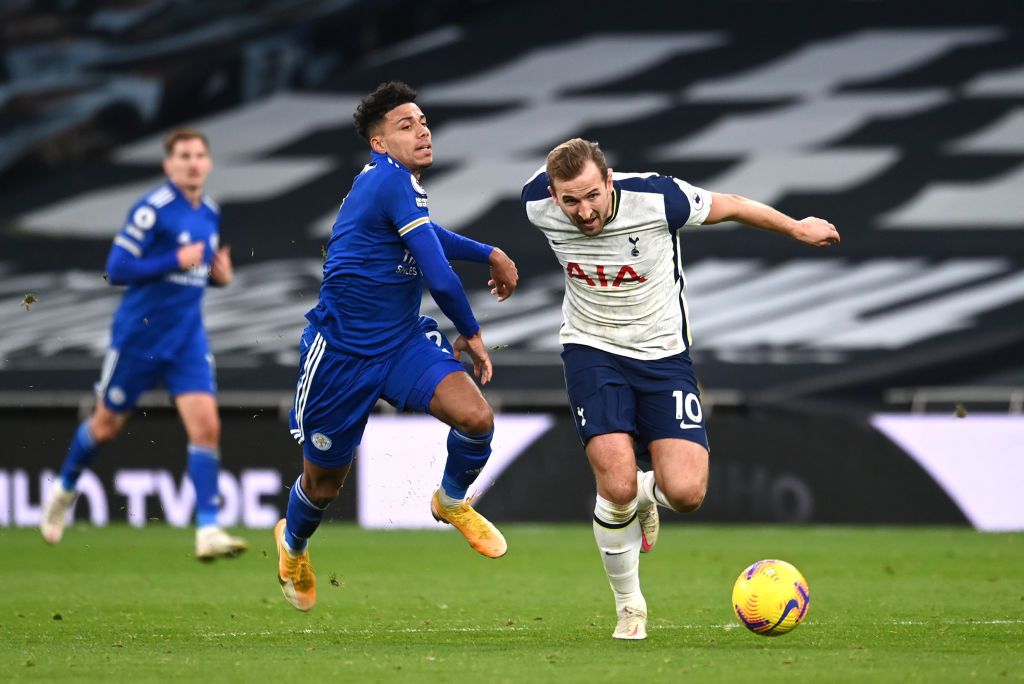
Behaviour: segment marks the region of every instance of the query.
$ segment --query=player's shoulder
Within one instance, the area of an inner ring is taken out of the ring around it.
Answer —
[[[521,197],[524,204],[529,202],[540,201],[551,198],[549,190],[549,179],[546,170],[546,166],[541,166],[525,183],[523,187]]]
[[[142,230],[148,230],[157,224],[160,215],[167,212],[167,208],[176,198],[175,192],[166,182],[148,191],[133,204],[129,211],[129,223]]]
[[[202,202],[205,207],[216,216],[220,216],[221,210],[220,205],[208,195],[204,194],[202,198]]]
[[[379,156],[365,168],[363,173],[368,174],[368,178],[381,192],[408,195],[410,192],[421,197],[427,197],[427,192],[413,173],[387,156]]]
[[[169,184],[165,182],[144,194],[136,204],[136,206],[146,205],[156,210],[160,210],[169,205],[175,200],[177,196],[176,192]]]
[[[678,193],[686,184],[673,177],[660,174],[656,172],[631,173],[626,172],[613,172],[613,180],[620,189],[631,192],[655,193],[659,194]]]

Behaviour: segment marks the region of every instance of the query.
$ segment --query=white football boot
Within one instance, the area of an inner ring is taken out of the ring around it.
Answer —
[[[618,622],[612,636],[617,639],[628,640],[639,640],[646,639],[647,635],[647,612],[644,608],[637,607],[625,606],[618,613]]]
[[[196,529],[196,546],[195,557],[201,561],[211,561],[217,558],[224,557],[228,558],[237,556],[248,549],[248,544],[244,539],[232,536],[219,527],[213,525],[209,525]]]
[[[651,551],[657,542],[660,528],[660,520],[657,503],[652,501],[649,506],[637,509],[637,516],[642,532],[641,553],[647,553]],[[637,470],[638,489],[642,487],[642,481],[645,474],[643,471]]]
[[[40,531],[45,541],[51,544],[57,544],[61,539],[67,523],[68,514],[72,510],[78,495],[78,491],[68,491],[63,488],[62,484],[59,480],[52,488],[43,509],[40,524]]]

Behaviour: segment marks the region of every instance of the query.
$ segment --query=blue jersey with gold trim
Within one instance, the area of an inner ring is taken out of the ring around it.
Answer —
[[[435,230],[427,210],[427,194],[412,173],[388,155],[374,152],[371,160],[354,180],[352,188],[340,207],[328,246],[319,304],[305,315],[333,347],[359,356],[373,356],[386,353],[396,348],[417,329],[424,282],[422,270],[406,243],[421,233]],[[470,313],[463,325],[471,331],[475,321]],[[436,252],[444,258],[439,244]]]
[[[169,180],[148,194],[130,209],[125,224],[114,240],[107,266],[112,284],[128,284],[121,303],[113,319],[111,347],[119,350],[121,354],[156,359],[172,359],[184,354],[186,345],[190,351],[208,352],[208,345],[203,327],[201,306],[213,256],[219,246],[219,208],[207,197],[195,208]],[[205,242],[203,262],[188,270],[181,270],[176,259],[179,247],[195,242]]]

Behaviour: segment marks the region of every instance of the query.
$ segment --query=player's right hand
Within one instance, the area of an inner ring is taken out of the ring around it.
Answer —
[[[196,242],[180,247],[177,252],[177,257],[179,266],[182,270],[186,270],[204,262],[205,242]]]
[[[490,255],[489,260],[491,278],[487,283],[491,287],[490,294],[497,296],[499,303],[509,298],[517,287],[519,278],[515,263],[499,248],[495,247]]]
[[[811,216],[798,221],[798,227],[794,234],[796,239],[807,244],[820,247],[834,246],[840,243],[840,236],[835,226],[826,220]]]
[[[482,334],[478,331],[476,335],[466,338],[460,335],[453,344],[453,355],[456,360],[460,360],[463,350],[468,353],[473,363],[474,373],[482,385],[486,384],[491,380],[493,373],[493,367],[487,350],[482,339]]]

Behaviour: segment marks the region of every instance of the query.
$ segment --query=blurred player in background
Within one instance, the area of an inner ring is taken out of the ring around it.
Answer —
[[[477,552],[494,559],[505,554],[508,545],[499,531],[471,507],[465,493],[489,459],[493,429],[493,411],[458,360],[462,352],[469,354],[481,385],[492,379],[492,365],[469,301],[448,260],[467,260],[490,265],[492,292],[501,302],[513,293],[519,278],[514,264],[501,250],[452,233],[430,220],[427,194],[419,182],[422,171],[433,164],[431,134],[412,88],[401,82],[385,82],[363,99],[354,116],[357,132],[371,145],[371,160],[357,176],[338,213],[329,242],[319,304],[305,315],[309,322],[301,338],[299,379],[291,420],[292,433],[303,449],[305,469],[292,487],[286,517],[274,528],[279,557],[279,580],[286,599],[298,610],[310,610],[316,601],[316,584],[306,544],[345,481],[370,412],[380,397],[402,410],[429,413],[452,427],[447,442],[448,455],[441,483],[429,503],[433,517],[458,529]],[[439,330],[434,320],[419,315],[424,283],[460,334],[453,346]]]
[[[195,129],[179,129],[171,132],[164,140],[166,181],[130,208],[125,225],[115,239],[105,267],[110,284],[128,286],[112,322],[112,338],[97,387],[98,399],[94,412],[76,431],[60,474],[43,509],[41,531],[46,542],[58,543],[77,495],[75,488],[80,474],[93,461],[100,447],[118,436],[141,394],[162,383],[172,398],[187,432],[187,469],[196,491],[196,558],[203,560],[236,555],[248,548],[245,541],[230,535],[217,526],[220,425],[213,362],[202,319],[202,300],[207,284],[225,286],[234,278],[229,248],[219,246],[219,207],[203,193],[212,165],[207,138]]]
[[[658,505],[686,513],[700,507],[707,489],[709,449],[698,385],[688,350],[691,343],[678,232],[684,227],[731,220],[783,234],[816,247],[838,244],[839,234],[831,223],[812,217],[797,221],[768,206],[736,195],[713,193],[665,175],[612,173],[598,144],[577,138],[559,145],[548,154],[546,164],[524,186],[522,199],[528,219],[543,232],[565,272],[564,322],[560,334],[568,397],[595,478],[597,491],[593,530],[615,598],[617,624],[612,636],[621,639],[645,639],[648,609],[639,584],[639,554],[655,545],[659,528]],[[649,451],[654,471],[638,472],[633,438]]]

